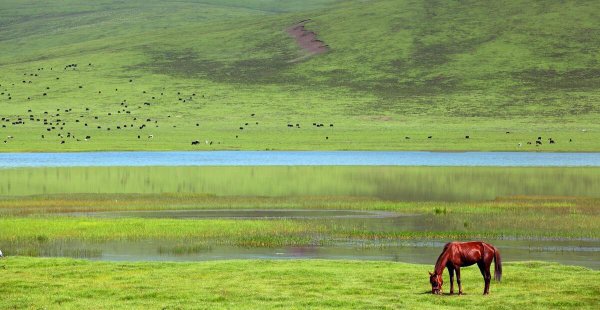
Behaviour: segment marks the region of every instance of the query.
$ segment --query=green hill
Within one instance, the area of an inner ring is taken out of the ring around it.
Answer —
[[[58,4],[11,0],[3,1],[0,22],[0,115],[4,118],[0,132],[0,151],[45,151],[170,149],[343,149],[600,151],[600,127],[596,120],[600,114],[600,25],[600,4],[596,1],[455,1],[400,0],[346,1],[205,0],[178,2],[152,1],[64,1]],[[304,51],[285,30],[307,18],[306,27],[328,46],[328,52],[312,55]],[[534,145],[538,135],[543,137],[543,146]],[[550,136],[557,142],[548,145]],[[194,139],[203,143],[192,146]]]

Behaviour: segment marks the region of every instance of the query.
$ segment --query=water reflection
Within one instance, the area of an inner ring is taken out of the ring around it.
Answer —
[[[53,257],[70,257],[109,261],[199,261],[237,259],[337,259],[360,260],[382,260],[412,263],[434,264],[446,241],[418,240],[380,244],[358,240],[346,240],[327,246],[279,247],[275,248],[249,248],[243,247],[198,245],[162,240],[141,240],[139,241],[115,241],[99,243],[77,241],[53,242],[33,248],[17,244],[2,244],[4,249],[10,248],[11,254]],[[578,265],[600,270],[600,241],[589,240],[585,241],[535,240],[483,240],[494,244],[501,252],[503,261],[531,261],[531,260],[556,262],[568,265]]]
[[[0,195],[11,196],[47,194],[92,193],[176,193],[211,194],[219,196],[255,196],[278,197],[303,196],[353,196],[412,201],[453,201],[490,200],[500,196],[528,195],[576,196],[600,197],[600,167],[574,168],[511,168],[487,167],[384,167],[361,166],[345,167],[334,166],[295,167],[89,167],[0,169]]]

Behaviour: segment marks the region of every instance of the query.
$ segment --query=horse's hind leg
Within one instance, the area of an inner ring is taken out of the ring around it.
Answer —
[[[485,285],[483,295],[489,294],[489,289],[491,277],[490,268],[490,264],[488,264],[484,262],[478,262],[477,264],[484,279]]]
[[[450,267],[447,267],[449,273],[450,281],[450,294],[454,294],[454,268]]]
[[[456,267],[455,270],[456,274],[457,282],[459,289],[459,295],[461,295],[463,294],[461,280],[460,271],[460,267]]]

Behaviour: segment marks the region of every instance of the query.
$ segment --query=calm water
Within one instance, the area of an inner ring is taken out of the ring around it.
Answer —
[[[88,212],[59,213],[62,215],[66,215],[82,217],[116,218],[158,218],[181,219],[210,219],[214,218],[227,219],[371,219],[394,218],[403,218],[406,216],[398,216],[398,214],[393,212],[371,211],[339,210],[293,210],[277,209],[273,210],[265,209],[242,209],[236,210],[224,209],[216,209],[212,210],[176,210],[122,211]]]
[[[262,197],[343,196],[362,197],[408,201],[459,201],[490,200],[502,196],[525,195],[574,196],[600,197],[600,167],[416,167],[392,166],[205,166],[185,167],[43,167],[0,169],[0,196],[7,196],[92,193],[97,194],[154,194],[169,193],[226,196]]]
[[[37,244],[32,249],[32,244],[6,243],[0,245],[10,255],[27,255],[57,257],[72,257],[111,261],[196,261],[238,259],[339,259],[362,260],[383,260],[413,263],[433,264],[447,240],[421,240],[379,241],[355,239],[346,239],[329,242],[327,246],[296,246],[272,248],[261,248],[205,245],[192,242],[148,239],[150,240],[123,240],[97,243],[82,241],[47,242]],[[232,218],[241,220],[248,219],[288,219],[302,221],[326,222],[330,225],[366,228],[375,231],[428,231],[432,228],[425,215],[405,215],[394,213],[373,211],[319,210],[190,210],[188,211],[174,211],[71,213],[66,215],[79,216],[93,216],[105,218],[130,217],[155,218]],[[600,240],[574,240],[546,239],[544,240],[483,240],[491,243],[500,249],[503,261],[529,261],[533,260],[557,262],[569,265],[578,265],[600,270]]]
[[[309,165],[313,166],[332,165],[391,166],[580,166],[600,166],[600,153],[487,152],[424,152],[362,151],[220,151],[206,152],[92,152],[70,153],[0,153],[0,167],[10,168],[19,167],[61,167],[84,166],[236,166]]]
[[[19,248],[19,244],[1,244],[8,254],[29,255],[47,257],[69,257],[108,261],[199,261],[241,259],[337,259],[360,260],[382,260],[412,263],[434,264],[446,241],[442,240],[415,240],[376,244],[371,241],[351,240],[343,240],[327,246],[297,246],[266,248],[197,245],[163,240],[144,240],[132,241],[123,240],[98,243],[79,241],[46,243],[31,250],[30,245]],[[556,262],[567,265],[576,265],[600,270],[600,240],[575,240],[571,241],[559,240],[488,240],[484,241],[492,243],[501,251],[502,261],[541,261]]]

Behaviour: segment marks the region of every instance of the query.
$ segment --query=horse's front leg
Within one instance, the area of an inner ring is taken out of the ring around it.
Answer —
[[[451,295],[454,294],[454,268],[453,268],[449,266],[447,268],[449,273],[450,281],[450,293]]]
[[[459,295],[461,295],[463,294],[461,280],[460,271],[460,267],[456,267],[455,270],[456,274],[457,282],[459,289]]]

